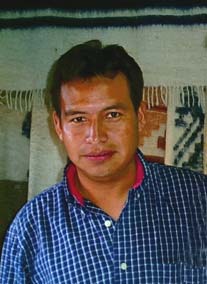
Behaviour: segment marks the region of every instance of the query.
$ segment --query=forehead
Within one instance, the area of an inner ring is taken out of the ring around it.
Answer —
[[[61,101],[65,101],[72,103],[78,103],[90,101],[91,102],[99,101],[112,100],[131,101],[129,93],[129,88],[127,78],[122,73],[118,73],[114,78],[110,78],[102,76],[98,76],[90,78],[86,80],[77,80],[65,83],[61,87]]]

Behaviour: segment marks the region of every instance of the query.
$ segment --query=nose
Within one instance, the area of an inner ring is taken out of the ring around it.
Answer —
[[[103,142],[101,143],[106,142],[107,138],[107,135],[106,130],[103,124],[100,120],[96,119],[93,119],[87,129],[86,138],[86,142],[92,144]]]

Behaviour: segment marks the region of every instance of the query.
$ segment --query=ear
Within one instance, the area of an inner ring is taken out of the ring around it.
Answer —
[[[55,130],[60,140],[62,141],[63,139],[61,122],[60,118],[55,111],[54,111],[52,115],[53,117],[53,121]]]
[[[146,103],[142,101],[139,107],[138,112],[138,118],[139,126],[139,130],[143,130],[143,129],[145,126],[146,125],[145,114],[147,107]]]

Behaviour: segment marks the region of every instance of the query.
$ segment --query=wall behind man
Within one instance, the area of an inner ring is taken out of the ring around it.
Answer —
[[[9,91],[16,90],[16,95],[21,101],[21,91],[30,91],[32,104],[21,103],[28,110],[32,110],[32,125],[30,143],[29,185],[30,183],[29,196],[34,196],[44,188],[56,182],[60,177],[60,169],[64,167],[65,161],[63,153],[58,147],[48,126],[48,114],[41,103],[48,71],[53,61],[75,44],[95,38],[102,40],[104,44],[117,43],[123,45],[127,50],[140,64],[144,72],[145,86],[179,86],[206,86],[207,61],[206,50],[206,18],[201,15],[206,15],[207,7],[201,6],[188,9],[167,8],[157,9],[152,8],[103,11],[75,11],[51,9],[40,9],[25,11],[0,11],[0,36],[1,40],[0,51],[0,64],[5,67],[0,69],[0,87],[3,93],[8,95],[2,95],[5,104],[7,104]],[[9,105],[13,109],[21,108],[13,103]],[[12,171],[13,164],[11,159],[9,167]]]

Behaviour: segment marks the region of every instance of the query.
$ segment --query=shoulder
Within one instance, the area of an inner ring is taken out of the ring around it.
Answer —
[[[4,251],[8,252],[11,250],[20,256],[26,254],[35,255],[35,253],[39,248],[39,244],[44,241],[46,236],[52,234],[52,229],[54,226],[58,226],[58,222],[62,222],[62,218],[64,218],[65,211],[66,205],[65,207],[66,200],[64,182],[61,182],[45,190],[31,200],[27,202],[17,214],[10,226],[5,239],[4,246]]]
[[[150,175],[156,175],[159,180],[168,184],[170,182],[175,185],[177,186],[188,187],[202,187],[207,186],[207,176],[201,173],[196,172],[191,170],[172,166],[159,164],[155,163],[148,163],[148,167]]]
[[[193,171],[188,169],[167,165],[156,163],[146,161],[144,157],[140,151],[139,150],[138,154],[141,161],[143,165],[146,179],[152,179],[157,183],[167,185],[167,187],[173,186],[193,188],[203,188],[207,191],[207,175]]]
[[[191,207],[198,211],[200,207],[204,212],[207,208],[207,176],[203,174],[193,171],[186,169],[170,166],[153,163],[148,163],[147,167],[147,171],[148,181],[152,186],[155,193],[163,197],[165,201],[168,201],[172,204],[180,206],[183,204],[183,206]]]
[[[144,168],[145,176],[144,182],[154,189],[154,191],[165,194],[172,194],[172,192],[176,192],[177,195],[182,194],[188,194],[191,192],[196,195],[196,194],[200,194],[204,196],[206,202],[207,204],[207,175],[200,173],[187,169],[173,166],[150,162],[146,161],[144,157],[139,150],[138,154]]]
[[[61,205],[66,201],[64,181],[54,185],[47,189],[46,189],[29,201],[23,206],[17,214],[12,223],[10,227],[9,231],[16,231],[16,233],[20,235],[27,231],[28,232],[32,233],[32,231],[38,232],[39,228],[46,222],[46,220],[54,217],[58,210],[62,210],[65,206]]]
[[[36,253],[40,250],[40,246],[47,238],[47,236],[51,236],[53,229],[51,230],[52,224],[56,225],[58,220],[62,214],[61,210],[64,211],[65,206],[61,206],[61,202],[63,203],[65,199],[65,194],[64,181],[45,190],[41,193],[25,204],[22,208],[17,214],[12,223],[7,233],[4,243],[2,251],[2,263],[12,271],[17,271],[14,273],[18,273],[18,269],[24,267],[29,267],[29,263],[33,263]],[[48,235],[46,234],[48,231]]]
[[[20,218],[20,219],[29,213],[31,214],[35,213],[36,218],[37,216],[37,212],[42,212],[40,211],[48,212],[48,214],[54,210],[54,207],[59,207],[59,203],[64,201],[66,197],[65,194],[65,184],[64,179],[63,181],[52,186],[42,191],[41,193],[34,197],[24,205],[17,215],[16,218]]]
[[[186,180],[186,182],[191,181],[199,182],[200,181],[207,182],[207,175],[187,169],[173,166],[155,163],[148,163],[148,169],[149,167],[151,174],[153,171],[157,174],[162,175],[162,176],[165,181],[166,177],[168,179],[182,180]]]

